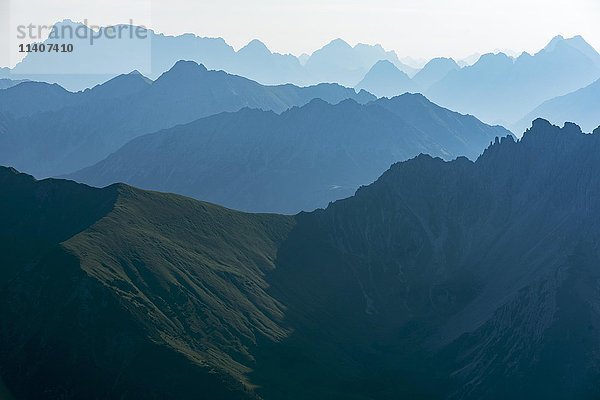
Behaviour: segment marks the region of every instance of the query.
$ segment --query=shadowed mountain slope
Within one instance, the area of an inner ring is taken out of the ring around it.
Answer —
[[[379,180],[325,209],[292,217],[244,214],[173,195],[146,192],[122,185],[99,189],[53,180],[38,182],[13,170],[0,169],[0,203],[3,217],[24,223],[2,225],[3,244],[17,239],[29,246],[3,248],[0,311],[6,323],[0,333],[0,372],[7,387],[17,398],[36,398],[45,392],[61,397],[178,398],[182,397],[292,399],[360,399],[433,398],[462,399],[597,398],[600,369],[598,362],[600,318],[598,294],[600,251],[599,243],[600,129],[588,136],[572,123],[561,129],[539,119],[518,143],[510,136],[495,141],[475,163],[463,157],[450,162],[424,155],[392,166]]]
[[[254,398],[243,375],[250,370],[240,361],[251,360],[248,348],[259,336],[277,341],[287,333],[281,323],[283,306],[265,293],[264,273],[272,268],[277,244],[293,224],[287,217],[245,215],[176,196],[147,193],[124,186],[95,189],[65,181],[49,180],[38,182],[13,170],[2,168],[0,172],[2,216],[9,224],[2,225],[2,266],[0,286],[3,318],[11,321],[0,334],[1,351],[0,372],[16,398],[62,397],[73,398],[152,398],[205,396],[222,399]],[[25,320],[18,316],[28,315],[33,318]]]
[[[213,202],[244,211],[293,213],[324,207],[331,201],[352,195],[359,186],[372,182],[393,163],[425,152],[448,159],[463,155],[475,159],[495,137],[510,134],[504,128],[487,126],[472,117],[458,114],[437,106],[420,95],[407,95],[391,99],[381,99],[363,106],[350,99],[334,106],[318,99],[301,108],[294,108],[281,114],[246,109],[232,114],[222,114],[135,139],[100,163],[68,176],[76,180],[97,186],[118,182],[123,182],[148,189],[173,192]]]

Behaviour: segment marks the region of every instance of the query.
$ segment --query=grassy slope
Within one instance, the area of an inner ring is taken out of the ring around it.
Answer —
[[[49,180],[38,182],[27,176],[3,168],[0,172],[1,184],[6,189],[0,197],[5,224],[1,227],[3,257],[0,292],[0,311],[9,323],[0,330],[0,375],[17,399],[53,396],[64,398],[102,398],[120,396],[125,398],[176,398],[193,396],[219,399],[254,398],[245,377],[252,359],[248,348],[260,337],[270,341],[281,340],[289,332],[282,324],[283,306],[266,293],[265,273],[273,268],[278,244],[293,226],[293,218],[268,215],[247,215],[177,196],[139,191],[125,186],[114,186],[100,190],[64,181]]]
[[[209,365],[225,369],[241,380],[247,369],[243,363],[252,357],[247,349],[259,335],[275,341],[286,336],[287,330],[279,324],[283,318],[283,306],[267,294],[264,274],[273,269],[278,244],[292,227],[293,219],[281,216],[243,214],[178,196],[140,191],[126,186],[120,186],[118,200],[112,212],[92,227],[64,243],[66,249],[80,258],[82,270],[100,282],[119,300],[122,307],[143,324],[151,339],[158,343],[164,343],[200,365]]]

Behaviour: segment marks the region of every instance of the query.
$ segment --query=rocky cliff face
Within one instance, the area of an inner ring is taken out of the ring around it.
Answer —
[[[596,156],[600,143],[599,136],[582,134],[577,126],[570,124],[561,129],[538,119],[518,144],[510,137],[497,140],[474,164],[463,157],[449,163],[423,156],[395,165],[374,184],[358,191],[355,197],[335,203],[326,210],[307,217],[311,226],[319,226],[326,242],[337,250],[339,273],[352,276],[356,290],[352,294],[371,324],[382,324],[389,330],[379,339],[388,345],[420,347],[420,355],[431,357],[429,383],[441,390],[438,395],[451,398],[553,397],[568,398],[571,392],[585,399],[597,395],[594,382],[600,372],[596,356],[599,344],[596,334],[599,322],[598,255],[599,206],[595,200],[600,193],[600,164]],[[408,359],[398,350],[396,373]],[[352,315],[351,300],[346,299],[340,309]]]

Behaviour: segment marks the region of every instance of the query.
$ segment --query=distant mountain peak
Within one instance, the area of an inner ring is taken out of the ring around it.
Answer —
[[[129,94],[131,94],[144,89],[153,83],[153,82],[138,71],[135,70],[129,73],[119,75],[103,83],[98,85],[91,89],[87,89],[83,92],[103,98],[115,98]]]
[[[284,112],[288,112],[293,109],[307,110],[316,109],[320,109],[326,107],[332,107],[332,105],[324,100],[320,98],[317,97],[312,99],[307,103],[306,104],[301,106],[293,107],[289,110],[288,110]]]
[[[357,48],[365,47],[363,48],[370,48],[378,50],[383,52],[387,52],[386,51],[381,44],[374,44],[374,45],[362,43],[359,43],[354,46],[355,50]]]
[[[449,57],[437,57],[432,59],[425,65],[434,65],[438,64],[447,65],[454,65],[458,68],[458,65],[454,59]]]
[[[401,70],[389,60],[380,60],[369,70],[362,80],[356,87],[358,89],[364,89],[374,94],[379,97],[386,97],[390,98],[406,92],[412,92],[418,89],[415,84],[407,74]]]
[[[51,38],[70,38],[69,36],[74,35],[75,30],[84,28],[86,31],[91,29],[88,26],[81,22],[76,22],[70,19],[65,19],[61,21],[56,23],[52,27],[50,35]]]
[[[61,86],[55,83],[51,83],[34,81],[24,81],[6,90],[12,91],[27,90],[33,90],[43,88],[53,91],[57,93],[68,93],[68,91]]]
[[[554,51],[559,44],[565,42],[565,38],[561,35],[556,35],[558,36],[553,37],[550,41],[543,49],[543,51]]]
[[[500,52],[501,53],[487,53],[482,55],[475,64],[470,67],[493,66],[503,66],[507,67],[513,64],[515,60],[511,57],[504,53]]]
[[[501,52],[497,52],[499,53],[489,53],[483,54],[480,58],[478,62],[482,61],[495,60],[508,60],[513,61],[514,59],[510,56],[505,53]]]
[[[340,38],[337,38],[328,43],[325,47],[330,48],[350,49],[352,49],[352,45],[351,47],[347,42]]]
[[[392,77],[405,80],[410,81],[410,77],[406,73],[402,71],[395,65],[391,61],[387,60],[380,60],[374,64],[372,68],[368,71],[363,80],[364,81],[374,77],[379,77],[384,79],[388,79]]]
[[[192,73],[196,73],[200,72],[203,73],[208,71],[206,67],[202,64],[197,63],[193,61],[180,60],[176,62],[172,68],[162,75],[170,75]]]
[[[581,35],[576,35],[572,37],[566,38],[562,35],[556,35],[556,36],[552,38],[548,44],[546,45],[544,49],[551,51],[552,50],[559,44],[565,42],[570,44],[574,44],[578,43],[583,44],[583,43],[588,44],[585,40]]]
[[[420,102],[424,102],[430,105],[438,107],[437,106],[437,105],[431,102],[426,96],[421,93],[411,93],[407,92],[397,96],[391,99],[392,100],[404,100],[411,99],[409,100],[414,101],[416,100]]]
[[[580,35],[576,35],[570,38],[566,38],[561,35],[557,35],[541,50],[543,51],[550,52],[554,51],[559,47],[563,45],[567,45],[572,47],[580,51],[588,56],[592,53],[597,54],[597,51]]]
[[[459,70],[460,67],[453,58],[438,57],[430,60],[413,78],[414,81],[423,88],[427,89],[440,80],[447,76],[450,72]]]
[[[63,20],[58,22],[54,24],[54,27],[68,26],[73,27],[83,26],[86,25],[81,22],[76,22],[70,19],[65,19]]]
[[[391,61],[387,60],[380,60],[375,63],[371,69],[371,71],[375,71],[380,72],[384,71],[391,72],[389,71],[397,72],[395,71],[400,72],[404,74],[400,69],[395,66]]]
[[[98,86],[106,85],[112,82],[124,81],[141,80],[151,83],[152,82],[137,70],[135,70],[131,72],[126,74],[122,74],[117,76]]]
[[[556,35],[552,40],[554,41],[558,41],[565,40],[564,36],[559,34],[560,35]]]
[[[245,46],[241,48],[238,52],[242,53],[245,52],[261,53],[269,55],[272,54],[272,53],[265,44],[261,41],[257,39],[253,39]]]
[[[175,63],[171,70],[180,69],[194,69],[198,70],[207,71],[207,68],[202,64],[200,64],[194,61],[184,60],[180,60]]]
[[[157,79],[154,81],[153,85],[170,87],[168,86],[172,85],[172,88],[187,84],[194,79],[199,79],[207,74],[208,70],[203,64],[199,64],[193,61],[188,61],[180,60],[170,69],[164,73]]]

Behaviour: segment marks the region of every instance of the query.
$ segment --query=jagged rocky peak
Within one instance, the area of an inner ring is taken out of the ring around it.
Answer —
[[[532,126],[523,134],[523,140],[527,140],[550,137],[562,134],[574,135],[583,133],[581,129],[577,124],[570,122],[566,122],[562,128],[551,123],[547,120],[542,118],[537,118],[532,122]]]

